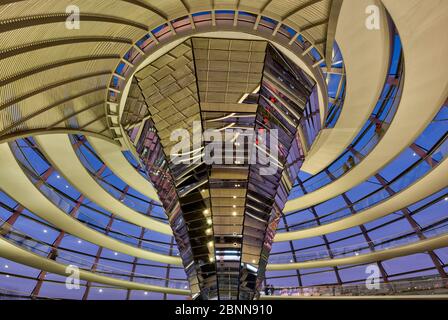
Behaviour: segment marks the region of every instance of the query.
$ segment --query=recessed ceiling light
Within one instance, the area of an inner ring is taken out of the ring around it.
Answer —
[[[43,233],[47,233],[48,232],[45,228],[43,231]]]
[[[236,210],[235,212],[234,210],[232,213],[233,216],[236,216],[237,214]]]
[[[234,195],[233,198],[234,199],[238,198]]]
[[[10,267],[7,265],[5,265],[4,268],[6,268],[6,269]]]
[[[207,224],[210,225],[212,225],[212,219],[210,218],[207,219]]]
[[[101,289],[99,289],[98,292],[101,293],[104,291]]]

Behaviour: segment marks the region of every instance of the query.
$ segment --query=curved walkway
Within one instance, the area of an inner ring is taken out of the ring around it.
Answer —
[[[407,295],[375,296],[286,296],[274,295],[272,296],[260,296],[260,300],[448,300],[448,295]]]
[[[448,159],[445,159],[444,161],[409,187],[387,199],[375,206],[345,218],[333,222],[310,228],[301,230],[287,232],[277,233],[274,239],[275,242],[289,241],[313,237],[331,233],[357,226],[374,220],[383,217],[401,209],[411,205],[420,199],[423,199],[440,190],[448,185]]]
[[[43,257],[29,251],[21,248],[0,237],[0,256],[6,259],[44,271],[63,276],[68,276],[70,273],[66,273],[67,265],[61,264],[52,260]],[[186,290],[164,287],[163,287],[117,279],[101,275],[80,269],[80,279],[82,280],[109,285],[116,287],[120,287],[133,290],[141,290],[171,294],[184,295],[190,295],[190,291]]]
[[[62,175],[80,192],[88,198],[111,213],[118,216],[127,221],[141,227],[168,235],[172,235],[171,227],[167,224],[151,218],[133,210],[115,198],[99,185],[80,161],[67,134],[54,134],[52,135],[41,135],[34,138],[39,145],[41,150],[57,170]]]
[[[32,212],[32,213],[49,222],[58,228],[72,235],[108,249],[144,259],[164,263],[176,265],[183,265],[180,258],[152,252],[129,245],[119,241],[88,227],[80,222],[76,219],[71,217],[51,202],[45,195],[41,193],[25,174],[15,158],[13,153],[7,144],[0,144],[0,151],[0,186],[9,196]]]
[[[90,144],[110,170],[131,187],[147,197],[153,200],[160,202],[156,191],[151,182],[145,179],[129,162],[123,154],[120,146],[106,140],[90,136],[87,138]]]
[[[355,265],[386,260],[399,257],[436,249],[448,246],[448,235],[444,235],[417,241],[414,243],[406,245],[360,255],[347,257],[312,261],[294,263],[274,264],[267,264],[267,270],[274,271],[287,270],[306,269],[331,267],[343,265]]]
[[[346,69],[346,93],[343,108],[334,128],[323,129],[319,134],[306,157],[301,170],[311,174],[316,174],[327,167],[344,151],[364,125],[375,107],[380,96],[387,76],[391,51],[389,25],[384,7],[379,0],[345,0],[343,2],[336,31],[336,40],[343,56]],[[379,30],[368,30],[365,25],[366,16],[365,8],[370,5],[377,5],[380,9],[381,22]]]
[[[400,34],[405,58],[405,77],[401,100],[394,119],[377,146],[356,166],[338,180],[315,191],[287,202],[284,212],[290,212],[307,208],[332,198],[367,180],[371,175],[379,171],[396,157],[414,141],[429,124],[445,102],[448,95],[448,78],[444,67],[448,53],[448,41],[444,41],[448,27],[448,2],[431,0],[422,2],[417,0],[406,1],[384,0],[383,2],[391,15]],[[428,48],[437,48],[437,50],[428,50]]]

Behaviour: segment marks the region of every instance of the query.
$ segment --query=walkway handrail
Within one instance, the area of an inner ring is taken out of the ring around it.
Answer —
[[[440,140],[436,142],[432,148],[428,152],[425,157],[421,158],[416,162],[412,164],[393,179],[385,186],[371,192],[355,202],[353,204],[340,208],[321,216],[294,224],[288,225],[288,231],[293,231],[300,230],[336,221],[353,214],[350,209],[351,208],[355,209],[358,213],[362,210],[365,210],[389,198],[390,194],[386,190],[386,188],[394,187],[394,192],[399,192],[422,176],[432,168],[425,168],[425,162],[430,159],[436,154],[441,155],[443,159],[447,156],[448,150],[448,131]],[[300,213],[309,209],[304,209],[299,211],[293,212],[285,215],[288,217]],[[279,228],[278,231],[284,230],[287,228]]]

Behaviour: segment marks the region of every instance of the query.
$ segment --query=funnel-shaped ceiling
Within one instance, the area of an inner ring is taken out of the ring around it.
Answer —
[[[258,297],[277,224],[303,159],[304,151],[311,143],[319,128],[319,124],[312,122],[319,107],[312,100],[314,81],[267,42],[229,39],[191,38],[139,71],[134,77],[122,120],[125,127],[137,120],[147,119],[135,138],[135,130],[129,130],[129,137],[133,140],[169,218],[189,280],[193,297],[203,299],[253,299]]]

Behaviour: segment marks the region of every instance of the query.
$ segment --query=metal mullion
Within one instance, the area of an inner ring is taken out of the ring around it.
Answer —
[[[406,207],[400,210],[403,214],[410,225],[421,240],[425,240],[426,237],[421,230],[421,227],[410,214],[410,210]],[[429,255],[439,273],[442,278],[448,278],[447,274],[444,270],[441,264],[440,259],[437,255],[433,250],[427,250]],[[387,180],[378,173],[374,176],[384,187],[384,189],[388,192],[390,196],[394,196],[396,193],[389,185]]]
[[[95,272],[101,255],[102,253],[103,247],[99,247],[93,264],[91,268],[91,272]],[[107,226],[106,227],[105,231],[105,235],[108,235],[110,231],[115,218],[114,214],[111,213],[111,215]],[[91,283],[89,280],[86,284],[86,289],[83,296],[82,300],[87,300],[89,293],[90,293]],[[106,165],[104,163],[100,169],[99,169],[95,175],[96,177],[101,176],[101,175],[104,171],[106,169]],[[125,194],[123,193],[120,198],[121,201],[122,197],[123,199]]]
[[[400,210],[412,228],[421,240],[427,239],[422,232],[421,228],[417,222],[411,217],[410,210],[406,207]],[[428,253],[430,257],[439,273],[442,278],[448,278],[448,276],[444,270],[441,264],[440,259],[432,250],[429,250]],[[394,196],[396,193],[389,185],[388,181],[377,172],[374,176],[380,183],[383,187],[389,194],[390,196]],[[365,157],[356,150],[352,148],[351,150],[354,155],[358,160],[361,160]]]
[[[295,252],[295,248],[292,241],[288,241],[289,243],[294,262],[297,262],[297,258]],[[302,281],[300,271],[299,269],[296,269],[296,272],[298,280],[299,286],[302,287]],[[289,232],[289,227],[285,215],[282,215],[282,218],[284,222],[285,226],[286,232]]]
[[[38,281],[31,293],[31,297],[34,298],[38,296],[44,280],[46,275],[49,272],[43,271],[41,270],[37,278]],[[47,256],[48,260],[50,257],[56,253],[66,233],[64,230],[61,230],[53,243],[51,247],[52,248],[50,252]],[[76,204],[69,214],[71,217],[75,218],[85,198],[82,194],[78,199]]]
[[[326,235],[322,235],[322,238],[324,241],[325,246],[331,259],[333,259],[334,256],[332,252],[327,238]],[[318,225],[321,225],[319,216],[316,211],[313,205],[308,209],[311,211],[315,218]],[[332,266],[334,271],[339,285],[342,285],[342,281],[339,272],[338,268],[336,266]],[[301,180],[299,178],[298,180],[299,186],[300,186],[304,194],[308,194]]]
[[[134,261],[133,259],[130,281],[133,281],[135,276],[136,266],[137,268],[138,257],[134,257]],[[142,227],[138,242],[138,248],[141,248],[142,246],[144,236],[146,228]],[[150,205],[147,212],[148,216],[151,216],[152,208],[153,210],[153,206],[150,202]],[[129,288],[127,291],[126,300],[129,300],[130,298],[131,291]],[[125,186],[129,189],[130,186],[129,185]]]
[[[360,224],[359,226],[364,237],[369,247],[372,252],[375,251],[375,246],[374,246],[372,241],[364,224]],[[346,194],[345,192],[341,194],[344,201],[352,214],[357,214],[358,212],[354,209],[353,204]],[[383,279],[385,283],[389,282],[387,273],[381,261],[376,262],[381,273]],[[327,169],[325,171],[328,175],[332,181],[336,180],[332,173]]]
[[[165,276],[166,280],[165,281],[165,286],[168,287],[169,285],[169,279],[171,268],[171,266],[172,265],[168,264]],[[173,251],[174,239],[174,237],[175,236],[171,237],[170,246],[169,255],[171,256]],[[163,299],[166,300],[167,300],[167,293],[164,293],[163,295]]]

